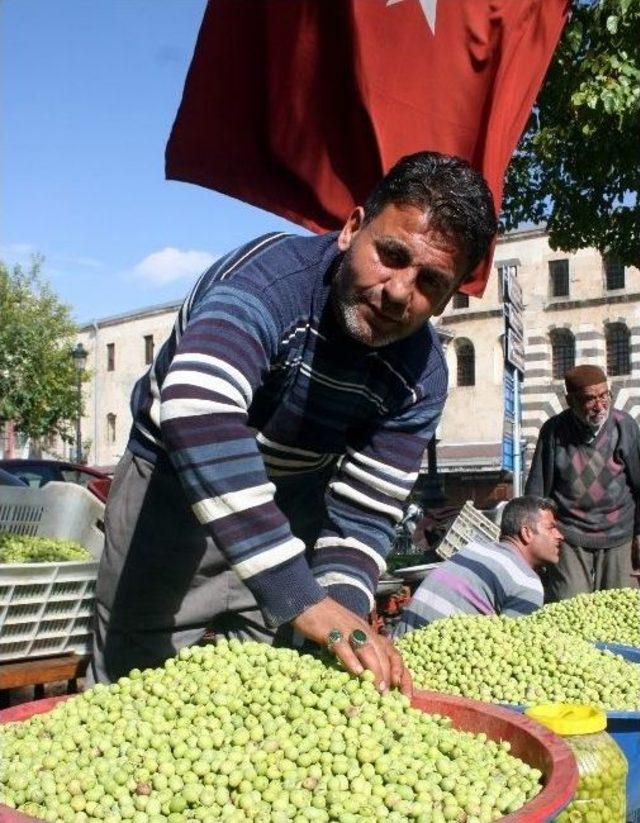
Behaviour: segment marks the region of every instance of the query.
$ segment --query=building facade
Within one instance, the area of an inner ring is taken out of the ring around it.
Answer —
[[[86,461],[89,465],[110,469],[118,462],[126,447],[132,420],[129,405],[132,388],[139,377],[146,371],[156,352],[171,331],[180,302],[173,302],[95,321],[81,327],[78,338],[89,353],[87,363],[90,377],[84,387],[84,412],[81,422],[81,429]],[[68,453],[76,454],[73,445]]]
[[[525,372],[522,401],[525,466],[531,456],[542,422],[565,408],[563,375],[573,365],[589,363],[603,367],[608,374],[616,406],[630,413],[637,421],[640,417],[640,270],[603,259],[594,249],[584,249],[572,254],[551,250],[543,228],[510,233],[502,237],[496,247],[490,281],[483,299],[455,296],[440,319],[440,328],[448,330],[447,359],[450,371],[450,391],[439,435],[439,466],[448,500],[459,502],[469,498],[486,507],[510,495],[510,480],[501,471],[503,423],[503,279],[508,271],[516,274],[522,288],[524,305]]]
[[[523,432],[527,455],[532,452],[541,423],[564,407],[563,374],[573,363],[595,363],[608,371],[616,405],[640,420],[640,271],[605,260],[592,248],[570,254],[552,251],[543,228],[508,233],[497,243],[491,277],[482,300],[456,295],[436,324],[445,348],[450,374],[450,392],[438,433],[437,460],[447,502],[456,503],[469,498],[486,507],[510,495],[510,479],[501,469],[501,447],[503,432],[503,321],[502,279],[506,271],[516,272],[522,288],[524,301],[525,373],[523,403]],[[172,328],[179,301],[101,320],[82,326],[78,338],[89,352],[90,380],[86,383],[82,434],[88,464],[113,468],[125,449],[131,423],[129,400],[132,388]]]

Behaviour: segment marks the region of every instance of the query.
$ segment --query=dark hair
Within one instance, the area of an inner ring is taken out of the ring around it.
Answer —
[[[364,223],[369,222],[389,204],[402,204],[411,205],[428,212],[434,228],[462,244],[466,253],[469,273],[473,270],[486,254],[497,229],[497,221],[492,195],[484,178],[465,161],[460,158],[433,152],[425,151],[405,156],[396,163],[372,191],[364,206]]]
[[[534,496],[522,496],[514,498],[508,502],[502,513],[500,538],[517,537],[522,527],[527,526],[535,528],[542,511],[551,511],[555,514],[557,510],[556,504],[551,499]]]

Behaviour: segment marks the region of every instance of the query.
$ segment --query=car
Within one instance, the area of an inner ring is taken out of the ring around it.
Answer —
[[[87,488],[92,481],[110,479],[107,473],[82,465],[65,461],[41,459],[8,459],[0,461],[0,469],[18,479],[33,488],[39,488],[52,481],[72,482]]]
[[[0,468],[0,486],[22,487],[26,487],[28,485],[23,480],[16,476]]]

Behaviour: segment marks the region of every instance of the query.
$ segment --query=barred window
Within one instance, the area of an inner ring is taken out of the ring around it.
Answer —
[[[575,339],[573,334],[568,329],[559,329],[551,332],[552,360],[552,375],[554,379],[563,379],[567,371],[573,368],[575,364]]]
[[[619,259],[610,257],[605,259],[604,264],[605,269],[606,287],[607,290],[616,290],[625,288],[625,267]]]
[[[470,340],[463,338],[456,342],[457,368],[457,386],[471,386],[475,385],[475,352],[473,344]]]
[[[469,296],[466,294],[460,292],[456,292],[453,296],[452,308],[456,309],[469,308]]]
[[[629,375],[631,371],[630,342],[630,333],[627,327],[622,323],[612,323],[606,325],[606,344],[607,370],[608,376],[614,376]]]
[[[552,297],[565,297],[569,296],[569,261],[566,257],[565,259],[549,261],[550,293]]]

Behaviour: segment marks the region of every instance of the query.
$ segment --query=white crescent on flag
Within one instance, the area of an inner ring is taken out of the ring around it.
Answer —
[[[435,34],[435,24],[437,5],[438,0],[418,0],[428,25],[433,34]],[[387,6],[394,5],[405,0],[387,0]]]

